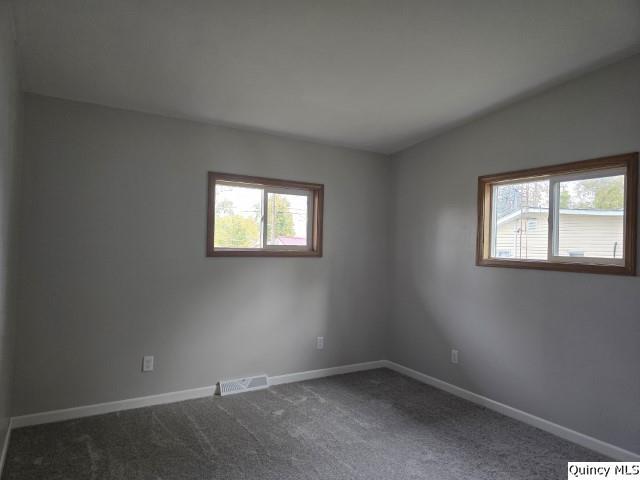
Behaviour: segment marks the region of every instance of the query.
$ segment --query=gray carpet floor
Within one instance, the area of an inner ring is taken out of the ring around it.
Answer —
[[[12,433],[2,480],[76,480],[99,479],[121,480],[298,479],[391,479],[476,480],[567,479],[567,461],[605,461],[605,457],[386,369],[381,369],[279,386],[240,395],[193,400],[20,429]]]

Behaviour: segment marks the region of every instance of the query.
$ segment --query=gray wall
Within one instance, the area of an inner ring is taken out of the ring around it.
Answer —
[[[383,358],[384,328],[388,314],[388,264],[382,260],[388,248],[388,159],[383,156],[208,125],[29,95],[25,96],[25,158],[29,180],[25,188],[24,260],[21,267],[20,323],[17,352],[15,415],[211,385],[221,378],[257,373],[280,374]],[[206,189],[209,170],[325,183],[324,257],[320,258],[205,258]],[[144,354],[155,355],[156,371],[141,374],[141,361]],[[325,350],[315,350],[315,336],[325,335]]]
[[[29,95],[25,96],[25,160],[28,173],[23,195],[20,289],[14,415],[210,385],[219,378],[263,372],[271,375],[389,357],[398,362],[473,391],[633,451],[640,451],[640,384],[636,370],[640,360],[640,280],[636,278],[476,267],[474,263],[477,175],[640,150],[640,57],[634,57],[502,110],[396,155],[392,163],[382,156],[214,126]],[[206,171],[212,170],[322,182],[326,185],[325,252],[323,259],[205,258]],[[156,355],[156,372],[140,373],[142,355]],[[460,365],[449,364],[449,348],[460,349]],[[314,350],[315,336],[326,336],[325,351]],[[2,169],[13,156],[3,153]]]
[[[7,1],[0,0],[0,452],[5,437],[10,409],[13,362],[12,340],[15,328],[15,302],[16,256],[15,251],[17,230],[16,226],[18,171],[17,165],[20,110],[20,100],[16,62],[15,46],[11,11]]]
[[[640,452],[640,278],[632,277],[475,267],[475,253],[477,177],[481,175],[640,150],[640,56],[636,56],[517,104],[395,155],[393,166],[395,200],[394,229],[394,292],[390,354],[391,359],[446,381],[635,452]],[[460,365],[449,364],[450,348],[460,349]]]

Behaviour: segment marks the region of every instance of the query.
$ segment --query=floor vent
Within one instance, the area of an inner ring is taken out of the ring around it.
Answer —
[[[239,393],[267,388],[269,385],[267,375],[258,375],[258,376],[229,380],[220,381],[217,385],[216,393],[222,396]]]

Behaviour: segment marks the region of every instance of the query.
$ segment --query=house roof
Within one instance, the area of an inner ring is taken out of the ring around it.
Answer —
[[[624,216],[624,210],[617,210],[609,209],[611,210],[597,209],[560,209],[560,215],[576,215],[599,216]],[[499,225],[523,215],[549,212],[547,208],[533,207],[528,207],[530,208],[516,210],[498,219],[497,223]]]
[[[279,245],[298,246],[302,246],[306,245],[306,238],[302,237],[288,236],[280,236],[276,238],[276,244]]]

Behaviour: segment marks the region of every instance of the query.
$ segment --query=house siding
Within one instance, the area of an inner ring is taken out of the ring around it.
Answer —
[[[571,252],[582,252],[584,257],[614,258],[614,247],[616,254],[616,258],[622,258],[624,234],[624,217],[612,215],[561,214],[559,224],[559,256],[569,256]],[[547,260],[548,230],[548,215],[544,213],[531,213],[522,215],[498,226],[494,256],[506,256],[506,252],[510,252],[509,258],[536,259]],[[531,228],[532,224],[529,220],[535,222],[535,227]],[[519,228],[523,234],[516,233]]]

